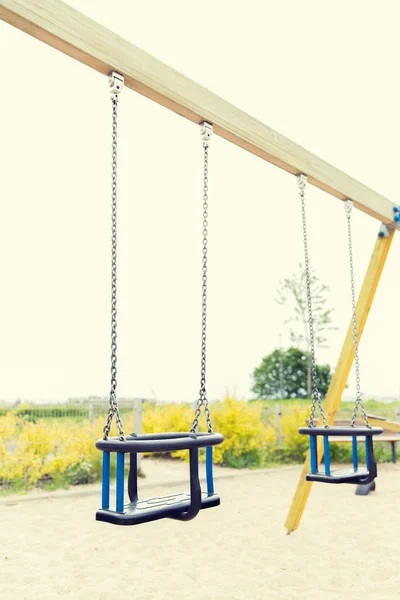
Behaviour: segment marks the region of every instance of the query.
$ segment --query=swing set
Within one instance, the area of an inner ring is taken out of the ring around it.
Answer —
[[[220,500],[213,487],[212,447],[223,442],[223,436],[213,431],[206,390],[207,264],[208,204],[208,158],[210,137],[214,133],[297,177],[301,204],[311,349],[312,403],[308,426],[299,428],[299,434],[309,436],[310,449],[285,523],[288,533],[294,531],[299,525],[313,482],[359,484],[368,484],[378,475],[373,449],[373,437],[383,432],[366,414],[361,395],[358,347],[395,232],[400,228],[400,210],[393,202],[362,184],[140,49],[60,0],[0,0],[0,19],[109,77],[112,107],[112,221],[111,384],[108,413],[103,438],[95,443],[103,454],[102,507],[96,514],[97,520],[122,525],[132,525],[164,518],[186,521],[193,519],[201,509],[219,506]],[[200,126],[204,153],[203,174],[202,303],[200,390],[193,421],[188,432],[145,435],[125,435],[119,411],[116,392],[117,330],[116,310],[117,258],[117,122],[119,97],[123,87],[130,88]],[[352,317],[339,360],[323,406],[319,395],[316,371],[305,200],[306,183],[316,186],[344,203],[347,218],[352,308]],[[190,461],[190,492],[143,500],[138,499],[137,472],[137,454],[143,452],[168,452],[180,449],[188,449]],[[351,216],[353,207],[382,222],[359,297],[356,303],[351,228]],[[333,427],[334,421],[353,361],[355,365],[356,393],[353,415],[348,427]],[[353,464],[351,469],[331,471],[329,437],[348,436],[352,439]],[[198,471],[198,448],[206,448],[206,470],[207,492],[201,490]],[[115,508],[110,508],[110,454],[116,454],[116,495]],[[366,454],[365,466],[359,466],[358,441],[364,439]],[[129,503],[125,503],[125,454],[129,455],[129,472],[127,484]],[[198,421],[203,407],[207,424],[207,432],[198,432]],[[115,416],[119,436],[109,438],[111,424]],[[365,423],[361,427],[355,423],[360,408]],[[315,424],[315,411],[318,406],[322,422]],[[319,472],[319,463],[323,455],[324,471]]]

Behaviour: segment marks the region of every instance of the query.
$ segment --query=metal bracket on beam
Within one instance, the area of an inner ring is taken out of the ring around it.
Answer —
[[[389,237],[390,233],[389,226],[383,223],[382,223],[379,230],[378,235],[379,238],[385,238]],[[390,228],[393,229],[393,228],[394,227]]]
[[[109,75],[109,82],[110,92],[111,96],[117,99],[119,94],[120,94],[124,86],[124,76],[119,73],[115,71],[112,71]]]
[[[200,128],[201,138],[203,142],[207,144],[210,140],[213,133],[213,125],[208,122],[204,121],[204,122],[200,124]]]

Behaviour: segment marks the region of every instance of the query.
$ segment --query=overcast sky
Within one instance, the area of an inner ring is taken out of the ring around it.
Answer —
[[[3,290],[1,296],[0,399],[61,399],[89,395],[107,395],[109,383],[110,272],[110,104],[107,78],[1,22],[0,53],[3,58],[1,106],[1,202],[0,241]],[[400,53],[398,2],[251,0],[240,2],[205,0],[200,4],[178,0],[142,2],[73,0],[73,6],[389,198],[399,203],[400,89],[398,59]],[[161,400],[195,400],[198,393],[200,353],[202,150],[198,127],[127,89],[120,100],[119,149],[119,209],[118,392],[123,397],[155,397]],[[296,179],[214,135],[210,149],[210,194],[208,386],[210,400],[220,398],[228,391],[240,397],[251,397],[251,372],[278,344],[280,331],[287,346],[289,333],[282,325],[285,315],[275,301],[279,281],[295,272],[303,257],[300,211]],[[350,318],[350,306],[346,222],[342,202],[310,187],[307,196],[311,261],[320,279],[330,286],[329,303],[335,307],[334,322],[339,329],[330,335],[328,349],[318,351],[318,360],[335,366]],[[395,238],[361,345],[362,390],[368,395],[399,395],[399,240]],[[356,286],[359,291],[380,223],[355,210],[353,220]],[[354,392],[353,373],[347,393]]]

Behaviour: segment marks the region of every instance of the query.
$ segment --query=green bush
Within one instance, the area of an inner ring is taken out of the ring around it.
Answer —
[[[349,441],[348,443],[330,443],[330,450],[331,462],[342,464],[352,464],[352,445]],[[374,446],[374,454],[375,458],[378,463],[391,462],[392,460],[392,453],[387,444],[377,443]],[[364,444],[358,444],[358,450],[359,462],[362,463],[366,460]],[[400,435],[399,440],[400,442]]]
[[[68,468],[65,474],[65,478],[68,484],[75,485],[93,483],[98,480],[99,476],[99,469],[95,467],[97,465],[86,461],[82,461],[82,462],[73,466]]]

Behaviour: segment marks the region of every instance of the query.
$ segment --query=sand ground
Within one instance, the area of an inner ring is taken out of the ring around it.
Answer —
[[[388,600],[400,598],[400,572],[397,534],[400,530],[400,465],[384,465],[380,467],[376,492],[366,497],[355,496],[353,486],[314,485],[300,528],[288,537],[283,524],[300,472],[299,468],[288,468],[267,473],[245,473],[216,468],[216,487],[221,496],[221,507],[201,512],[194,521],[187,523],[165,520],[134,527],[118,527],[95,521],[94,515],[99,503],[98,486],[90,486],[68,493],[34,493],[22,498],[10,497],[0,502],[0,599],[52,600],[58,598],[100,600],[121,596],[144,600],[234,600],[317,599]],[[164,486],[168,478],[176,482],[185,478],[187,465],[162,461],[145,461],[144,467],[148,477],[144,480],[142,497],[168,493],[166,489],[185,490],[187,485]]]

